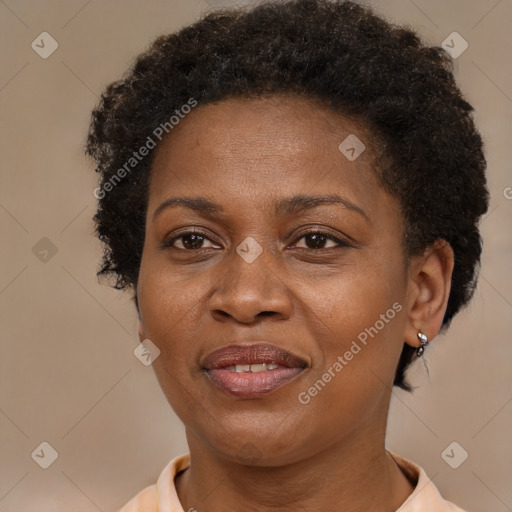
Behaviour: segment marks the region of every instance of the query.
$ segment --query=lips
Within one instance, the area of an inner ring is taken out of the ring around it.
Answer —
[[[244,398],[256,398],[265,395],[291,381],[301,374],[308,365],[304,359],[274,345],[266,343],[248,345],[234,344],[223,347],[208,354],[201,363],[202,367],[210,382],[229,394]]]

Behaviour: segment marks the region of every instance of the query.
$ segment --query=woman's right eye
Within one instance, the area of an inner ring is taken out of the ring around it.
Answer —
[[[164,242],[163,248],[175,248],[181,250],[198,250],[215,247],[214,243],[203,233],[194,231],[190,232],[186,232],[175,236]],[[209,247],[204,247],[202,244],[206,241],[210,242],[212,245]]]

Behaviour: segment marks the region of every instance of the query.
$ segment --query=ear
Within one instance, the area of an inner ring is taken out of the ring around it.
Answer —
[[[433,245],[428,247],[422,255],[411,257],[409,264],[407,307],[408,319],[405,334],[405,343],[416,348],[420,345],[417,334],[422,331],[427,337],[430,342],[439,332],[446,309],[451,287],[451,280],[454,264],[454,253],[449,243],[443,240],[437,240]]]

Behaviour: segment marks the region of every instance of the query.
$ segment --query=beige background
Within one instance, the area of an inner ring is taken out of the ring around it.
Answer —
[[[0,512],[112,511],[154,480],[170,458],[186,451],[183,429],[162,395],[151,368],[143,366],[132,354],[137,344],[135,311],[128,296],[98,284],[95,274],[101,252],[91,224],[96,202],[92,193],[96,177],[82,153],[90,112],[106,84],[119,76],[131,60],[156,37],[196,20],[202,12],[228,2],[189,0],[112,1],[86,0],[63,1],[7,0],[0,2],[1,66],[0,70],[1,150],[0,226],[2,230],[0,292],[1,324],[0,394]],[[472,512],[512,510],[512,456],[510,436],[512,429],[511,353],[512,279],[511,275],[512,149],[512,75],[510,71],[512,0],[386,0],[370,2],[390,19],[411,25],[433,44],[440,44],[453,31],[459,32],[470,45],[457,61],[456,77],[469,101],[476,107],[476,118],[486,143],[491,207],[481,226],[486,246],[479,288],[470,307],[456,318],[450,331],[430,346],[426,355],[430,376],[420,363],[413,369],[413,382],[420,387],[412,396],[399,391],[394,394],[389,427],[388,448],[421,464],[446,497]],[[49,32],[60,46],[48,59],[42,59],[30,46],[42,31]],[[447,465],[440,453],[455,440],[470,454],[467,460],[455,470]],[[58,459],[47,469],[42,469],[30,455],[45,440],[58,452]]]

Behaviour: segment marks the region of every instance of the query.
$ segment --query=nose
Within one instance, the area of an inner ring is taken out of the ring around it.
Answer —
[[[263,250],[259,257],[250,263],[246,261],[234,251],[232,257],[226,259],[220,278],[215,283],[213,292],[210,297],[209,308],[212,316],[218,321],[227,321],[231,319],[244,324],[251,324],[256,323],[263,317],[271,316],[277,319],[286,319],[290,317],[292,309],[291,293],[286,284],[282,271],[268,250]]]

